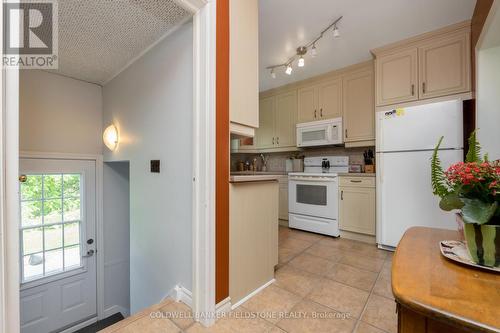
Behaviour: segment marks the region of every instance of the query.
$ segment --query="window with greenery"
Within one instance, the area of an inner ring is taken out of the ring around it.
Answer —
[[[81,267],[80,245],[81,225],[81,174],[29,174],[25,183],[20,184],[21,202],[21,225],[20,232],[22,272],[22,281],[25,282]]]

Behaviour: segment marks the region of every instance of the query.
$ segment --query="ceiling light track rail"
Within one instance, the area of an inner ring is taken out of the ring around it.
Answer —
[[[293,69],[292,66],[295,61],[298,57],[298,66],[302,67],[306,64],[303,57],[310,48],[312,52],[312,57],[315,57],[317,52],[316,48],[316,44],[329,30],[333,29],[333,36],[336,38],[340,36],[340,33],[337,25],[341,20],[344,16],[340,16],[334,21],[324,29],[321,31],[319,35],[308,43],[302,46],[299,46],[296,50],[296,54],[289,58],[286,62],[266,67],[266,69],[270,70],[271,76],[275,79],[276,75],[275,69],[283,67],[286,74],[291,75]]]

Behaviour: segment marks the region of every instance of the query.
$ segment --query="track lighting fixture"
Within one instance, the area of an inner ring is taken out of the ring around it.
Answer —
[[[286,67],[285,72],[287,75],[291,75],[293,70],[292,65],[293,62],[298,59],[297,66],[300,67],[305,67],[305,61],[304,56],[310,48],[311,53],[311,57],[316,57],[317,55],[316,43],[323,37],[326,32],[332,29],[334,38],[338,38],[340,36],[340,32],[337,25],[342,18],[342,16],[340,16],[322,31],[317,37],[307,44],[301,46],[296,49],[296,54],[290,58],[289,58],[287,62],[267,67],[267,69],[270,69],[270,73],[272,78],[276,78],[275,68]]]
[[[311,51],[311,55],[313,58],[317,56],[317,50],[315,44],[313,44]]]
[[[298,61],[298,67],[304,67],[305,63],[303,56],[300,56],[299,60]]]
[[[340,37],[340,32],[337,26],[335,25],[333,30],[333,34],[334,38],[336,38]]]

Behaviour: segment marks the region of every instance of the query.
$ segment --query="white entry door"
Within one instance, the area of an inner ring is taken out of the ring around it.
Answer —
[[[95,162],[86,160],[26,159],[20,159],[20,173],[27,177],[20,181],[20,242],[21,333],[34,333],[57,332],[97,316],[96,295],[96,247],[95,240],[96,206]]]

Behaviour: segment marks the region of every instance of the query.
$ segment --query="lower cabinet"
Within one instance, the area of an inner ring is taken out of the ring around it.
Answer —
[[[367,176],[361,176],[357,177],[341,177],[339,189],[339,227],[341,230],[369,235],[375,235],[375,223],[376,219],[375,210],[376,201],[375,196],[375,177]]]
[[[288,207],[289,209],[288,202],[288,177],[286,176],[282,176],[279,180],[279,219],[282,220],[287,220],[287,222],[289,218],[288,214],[289,212]]]

